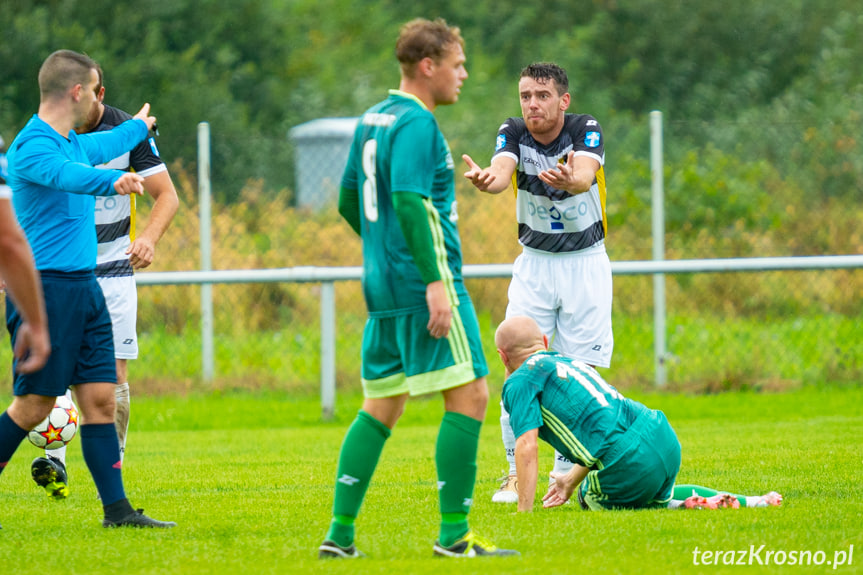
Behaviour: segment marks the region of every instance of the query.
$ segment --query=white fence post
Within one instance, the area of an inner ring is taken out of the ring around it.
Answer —
[[[209,124],[201,121],[198,125],[198,169],[199,191],[199,215],[201,260],[200,265],[201,271],[212,271],[211,241],[211,190],[210,167],[211,163],[210,148],[210,137]],[[201,327],[202,349],[202,377],[205,382],[212,382],[214,375],[214,355],[212,283],[202,283],[201,288]]]
[[[652,258],[655,262],[664,260],[664,194],[662,113],[658,111],[652,111],[649,116],[650,120],[650,155],[651,177],[652,219]],[[654,342],[655,382],[657,386],[664,386],[666,382],[666,306],[665,275],[657,272],[653,275],[654,297]]]
[[[334,413],[336,389],[336,317],[335,282],[329,281],[321,283],[321,337],[320,348],[321,394],[322,416],[325,420],[332,419]]]

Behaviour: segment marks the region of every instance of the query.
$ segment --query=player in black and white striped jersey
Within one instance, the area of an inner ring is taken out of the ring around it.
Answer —
[[[551,349],[595,367],[609,367],[613,348],[612,313],[612,272],[605,246],[607,232],[604,137],[598,121],[590,115],[567,113],[571,100],[567,73],[554,63],[534,63],[523,70],[518,84],[522,117],[508,118],[499,129],[490,168],[482,169],[468,155],[462,156],[470,168],[464,175],[480,191],[496,194],[511,188],[515,191],[519,241],[524,249],[514,263],[513,276],[509,289],[506,317],[527,316],[534,319],[551,341]],[[501,429],[510,472],[493,498],[494,502],[514,503],[518,500],[515,472],[515,441],[506,411],[501,404]],[[573,464],[557,452],[553,472],[566,473]]]
[[[134,270],[145,268],[153,262],[157,243],[171,223],[179,204],[177,194],[166,165],[160,157],[153,134],[129,152],[97,167],[107,169],[133,171],[144,178],[143,187],[154,201],[148,222],[140,232],[136,234],[136,218],[135,199],[128,196],[96,197],[95,218],[98,245],[96,275],[105,297],[112,323],[118,384],[115,393],[115,419],[120,445],[121,462],[125,452],[130,410],[130,395],[128,379],[128,360],[137,359],[138,353],[136,326],[137,294]],[[104,103],[105,90],[102,69],[98,68],[99,81],[96,87],[96,101],[85,124],[76,129],[79,134],[110,130],[133,116]],[[53,450],[47,462],[62,464],[65,471],[65,447]],[[32,465],[46,465],[45,458],[38,458]]]

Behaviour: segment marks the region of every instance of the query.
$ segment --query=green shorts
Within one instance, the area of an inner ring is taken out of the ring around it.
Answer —
[[[403,394],[420,395],[449,389],[463,385],[488,374],[488,368],[482,348],[477,318],[470,297],[462,296],[458,306],[454,307],[450,332],[446,338],[436,339],[431,337],[427,328],[429,317],[427,310],[401,316],[368,319],[364,330],[362,350],[362,383],[366,398],[385,398]]]
[[[608,462],[589,472],[579,488],[579,500],[583,507],[595,510],[606,509],[633,509],[666,507],[671,498],[673,488],[681,461],[681,447],[676,435],[662,412],[651,410],[637,419],[630,428],[608,451],[601,460]]]

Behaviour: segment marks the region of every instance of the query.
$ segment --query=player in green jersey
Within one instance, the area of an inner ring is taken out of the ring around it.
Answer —
[[[487,365],[483,355],[475,311],[463,283],[454,186],[454,166],[449,147],[432,113],[437,106],[456,103],[461,85],[467,77],[463,40],[458,29],[441,20],[416,19],[402,26],[395,50],[401,69],[400,87],[360,117],[342,180],[338,211],[362,238],[364,267],[363,286],[369,314],[363,337],[362,360],[363,407],[345,436],[339,457],[332,520],[325,540],[319,548],[320,558],[352,558],[362,556],[354,544],[354,523],[385,443],[411,395],[442,392],[445,410],[437,440],[435,457],[441,517],[440,534],[432,553],[447,557],[471,557],[483,555],[517,555],[515,551],[499,549],[470,530],[466,518],[472,502],[479,435],[488,400]]]
[[[782,498],[776,491],[760,496],[735,495],[698,486],[675,484],[681,461],[680,443],[664,414],[624,397],[587,364],[548,350],[548,340],[534,320],[525,316],[515,316],[500,323],[494,340],[507,375],[502,394],[516,438],[515,454],[519,498],[517,511],[531,511],[534,505],[538,471],[538,439],[543,439],[576,464],[568,473],[553,473],[555,480],[543,498],[544,508],[565,504],[577,489],[578,500],[584,509],[645,508],[678,508],[761,507],[781,504]]]

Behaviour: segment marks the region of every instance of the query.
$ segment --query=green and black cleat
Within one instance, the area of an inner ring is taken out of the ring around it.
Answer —
[[[435,543],[433,550],[434,556],[442,557],[469,558],[487,556],[520,556],[519,552],[515,550],[503,549],[498,548],[488,540],[477,535],[470,530],[466,535],[448,547],[444,547],[438,542]]]
[[[63,500],[68,496],[69,492],[67,484],[67,473],[64,465],[59,459],[49,456],[36,458],[31,465],[31,475],[36,484],[45,489],[48,496],[56,500]]]

